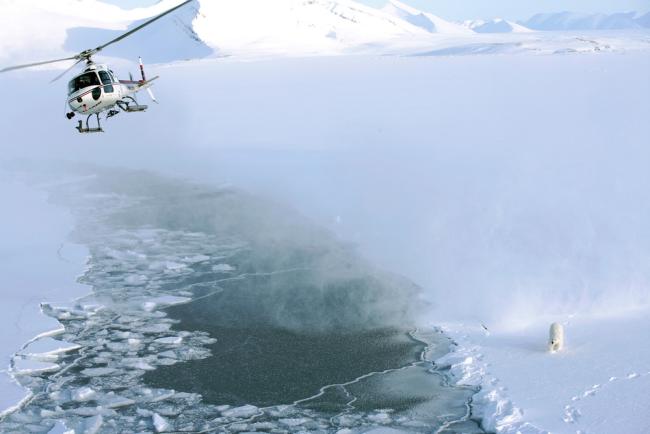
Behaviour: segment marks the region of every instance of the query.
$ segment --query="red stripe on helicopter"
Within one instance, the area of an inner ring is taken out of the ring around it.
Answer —
[[[81,94],[73,98],[69,99],[69,103],[70,103],[78,99],[78,98],[82,98],[90,93],[98,87],[103,88],[108,87],[113,85],[111,84],[105,84],[107,85],[96,86]]]

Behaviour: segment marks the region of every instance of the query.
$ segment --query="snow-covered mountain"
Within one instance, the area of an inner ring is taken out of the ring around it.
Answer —
[[[152,6],[127,10],[95,0],[59,0],[52,2],[33,0],[0,0],[0,63],[16,63],[61,57],[102,44],[146,20],[178,4],[178,0],[162,0]],[[198,12],[198,0],[193,4],[189,5],[106,50],[103,55],[133,59],[141,54],[149,63],[201,57],[211,54],[212,50],[201,41],[192,29],[192,23]]]
[[[142,54],[146,62],[165,62],[206,57],[214,54],[258,57],[262,56],[360,53],[394,53],[411,54],[417,52],[456,54],[521,51],[526,45],[511,41],[503,45],[496,35],[480,35],[476,33],[518,33],[523,35],[531,29],[542,30],[638,28],[650,25],[650,14],[638,17],[633,13],[606,15],[590,15],[566,13],[536,15],[524,24],[501,19],[469,21],[464,23],[453,23],[427,12],[421,11],[397,0],[391,0],[381,9],[372,8],[350,0],[195,0],[192,4],[177,11],[151,26],[103,52],[103,56],[133,59]],[[125,10],[98,0],[0,0],[0,66],[69,56],[82,50],[100,45],[149,18],[179,4],[179,0],[162,0],[151,6]],[[575,49],[573,38],[554,43],[557,50]],[[621,48],[629,44],[609,41],[602,46]]]
[[[531,32],[532,30],[520,24],[499,18],[488,20],[477,20],[465,21],[463,24],[468,28],[477,33],[524,33]]]
[[[210,0],[201,2],[200,13],[194,23],[194,28],[199,37],[209,45],[226,54],[238,52],[282,53],[334,53],[392,41],[427,35],[421,29],[384,12],[349,0]]]
[[[155,24],[147,27],[129,37],[111,49],[111,54],[135,60],[140,55],[145,56],[145,61],[157,63],[186,59],[202,58],[210,55],[214,52],[198,37],[193,28],[193,21],[197,17],[199,4],[195,2],[163,18]],[[89,47],[89,43],[108,41],[119,36],[124,30],[114,30],[91,27],[75,27],[68,30],[64,48],[74,52],[78,52]],[[140,19],[131,23],[127,28],[131,29],[143,23],[147,19]]]
[[[430,13],[424,12],[396,0],[389,0],[388,4],[381,10],[390,15],[405,21],[413,25],[423,29],[430,33],[457,34],[472,34],[472,30],[462,25],[450,22]]]
[[[639,24],[639,25],[646,28],[650,28],[650,12],[649,12],[644,15],[640,16],[634,20]]]
[[[599,30],[622,29],[631,29],[643,27],[641,23],[635,19],[637,13],[633,12],[608,14],[588,14],[569,12],[562,12],[558,13],[552,13],[536,14],[528,20],[520,23],[526,27],[536,30]]]

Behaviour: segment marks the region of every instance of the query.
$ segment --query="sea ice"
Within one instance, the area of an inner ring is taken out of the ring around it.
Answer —
[[[251,405],[242,406],[226,410],[222,412],[222,416],[233,418],[248,418],[257,414],[259,411],[258,407]]]
[[[227,272],[234,271],[234,267],[228,264],[222,263],[221,264],[217,264],[212,266],[212,271],[217,272]]]
[[[114,374],[119,371],[116,370],[118,369],[105,367],[103,368],[87,368],[82,370],[81,373],[82,374],[88,377],[94,377],[105,376]]]
[[[172,336],[168,337],[160,338],[154,340],[155,344],[156,343],[167,345],[180,345],[182,342],[183,338],[179,336]]]
[[[156,413],[152,415],[152,422],[156,431],[160,433],[168,431],[172,428],[168,420],[162,416]]]
[[[76,401],[81,402],[88,401],[93,399],[96,397],[96,393],[92,388],[88,387],[83,387],[76,390],[72,393],[72,399]]]

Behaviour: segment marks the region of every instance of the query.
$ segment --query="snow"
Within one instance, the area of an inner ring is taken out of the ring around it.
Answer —
[[[206,45],[193,30],[193,22],[198,14],[198,2],[181,8],[170,15],[134,34],[117,45],[111,47],[110,54],[133,61],[137,60],[139,56],[143,56],[146,64],[204,58],[214,54],[214,50]],[[78,52],[87,49],[89,45],[111,40],[121,35],[125,30],[129,30],[143,23],[148,18],[162,11],[159,4],[147,9],[141,9],[147,16],[133,20],[134,15],[127,13],[121,13],[121,20],[129,23],[126,29],[121,27],[117,29],[102,27],[78,25],[68,30],[64,46],[65,51]],[[179,3],[167,2],[166,6],[173,6]],[[146,53],[143,53],[143,47],[147,47]]]
[[[406,38],[415,38],[426,35],[424,31],[404,21],[395,19],[380,11],[349,0],[315,0],[311,1],[293,0],[279,0],[271,2],[264,0],[214,0],[201,2],[200,13],[194,23],[194,28],[200,38],[210,46],[217,48],[221,54],[228,55],[258,54],[262,55],[277,54],[335,54],[350,49],[363,49],[364,45],[384,44]]]
[[[647,27],[648,18],[631,13],[604,16],[569,13],[535,15],[527,23],[516,23],[498,18],[455,23],[394,0],[381,9],[372,8],[351,0],[279,0],[271,2],[263,0],[197,0],[160,21],[103,52],[115,67],[132,66],[123,60],[143,55],[146,63],[181,61],[190,59],[234,57],[253,59],[282,56],[335,55],[367,53],[380,54],[403,54],[407,52],[445,50],[444,55],[494,52],[547,51],[537,46],[538,36],[525,37],[532,32],[528,29],[548,30],[639,29]],[[150,6],[125,10],[96,0],[64,0],[56,3],[33,0],[0,0],[0,63],[8,65],[68,56],[116,37],[126,30],[179,3],[173,0],[165,0]],[[571,34],[561,38],[555,37],[555,51],[575,49],[556,46],[570,44],[585,34]],[[498,34],[520,35],[506,41],[491,37]],[[41,68],[62,68],[70,63],[56,63]],[[643,35],[635,35],[635,39],[641,39],[641,46],[647,48]],[[505,51],[499,51],[500,44],[506,44]]]
[[[70,50],[63,50],[69,30],[80,27],[124,31],[132,22],[156,15],[178,4],[178,0],[164,0],[152,6],[127,10],[96,0],[63,0],[55,2],[35,0],[0,0],[0,58],[3,63],[11,59],[11,63],[18,63],[59,58],[70,54]],[[96,40],[89,43],[94,46],[106,41]],[[91,48],[85,45],[82,49]]]
[[[645,392],[650,384],[650,347],[646,344],[650,331],[650,311],[643,310],[622,316],[606,317],[576,315],[564,320],[567,347],[558,353],[549,353],[547,347],[549,322],[538,322],[524,328],[493,328],[471,323],[446,323],[441,326],[459,346],[456,351],[436,362],[449,367],[458,384],[480,385],[482,390],[475,398],[476,414],[482,416],[484,429],[501,433],[576,433],[642,432],[650,426],[650,402]]]
[[[637,22],[636,17],[636,12],[617,13],[608,15],[606,14],[593,14],[569,12],[565,12],[556,13],[545,13],[537,14],[521,24],[531,29],[540,30],[597,30],[620,29],[634,29],[644,27],[643,21]]]
[[[382,11],[423,29],[429,33],[433,33],[461,35],[473,34],[472,30],[462,25],[450,22],[430,13],[421,11],[396,0],[390,0],[386,6],[382,10]]]
[[[241,62],[238,58],[153,66],[162,76],[160,87],[163,104],[143,117],[119,119],[104,137],[76,137],[58,113],[60,87],[34,87],[33,102],[44,109],[39,129],[24,137],[32,105],[19,105],[0,118],[6,155],[53,156],[51,136],[61,137],[69,159],[171,172],[214,182],[230,182],[285,201],[359,247],[373,262],[414,279],[438,307],[427,320],[443,327],[460,346],[441,361],[460,383],[483,387],[475,398],[476,412],[488,428],[504,432],[643,432],[648,426],[648,345],[647,194],[648,80],[647,33],[622,32],[482,35],[429,34],[412,23],[420,12],[393,1],[410,22],[348,2],[299,4],[287,2],[214,2],[203,2],[195,30],[214,48],[229,54],[269,55],[274,60]],[[3,311],[2,357],[9,356],[36,335],[58,325],[39,314],[38,303],[47,299],[62,303],[83,292],[73,279],[83,268],[83,253],[65,242],[59,259],[55,253],[71,228],[70,216],[46,202],[47,196],[23,185],[2,182],[0,191],[9,204],[0,218],[2,235]],[[205,257],[163,255],[154,259],[133,253],[113,257],[116,262],[152,265],[120,282],[135,288],[151,284],[147,277],[157,272],[180,275]],[[106,349],[125,352],[149,339],[162,349],[157,363],[174,363],[184,356],[169,347],[186,343],[180,336],[169,336],[170,323],[144,325],[137,331],[155,336],[123,336],[123,341],[106,343]],[[390,56],[277,59],[278,54],[340,54],[369,43],[379,53],[402,37],[417,39],[417,44]],[[85,14],[47,24],[122,29],[153,10],[129,14],[106,8],[103,22],[88,21]],[[567,349],[553,356],[545,351],[549,323],[556,320],[566,323]],[[47,74],[36,72],[2,80],[8,98],[15,99]],[[184,299],[150,298],[136,298],[140,311],[118,322],[136,324],[146,314]],[[125,358],[119,367],[85,369],[82,375],[107,377],[127,367],[143,370],[154,366],[149,359]],[[6,58],[38,58],[39,50],[16,54],[18,38],[0,38]],[[0,385],[2,405],[14,405],[24,393],[9,381]],[[46,58],[64,45],[64,36],[55,30],[42,48]],[[258,408],[224,409],[224,417],[242,418],[254,415]],[[94,314],[90,304],[59,313],[67,318]],[[208,111],[202,105],[207,80],[216,97]],[[7,15],[22,21],[19,3],[7,2]],[[146,132],[136,148],[129,139],[135,130]],[[576,16],[561,23],[562,29],[582,25]],[[217,273],[235,270],[220,262],[211,269]],[[74,14],[69,1],[55,13]],[[89,426],[103,423],[100,415],[89,419]],[[83,390],[74,399],[93,394]],[[377,424],[388,415],[377,413]],[[148,240],[160,234],[141,234]]]
[[[0,195],[7,204],[0,215],[0,273],[3,277],[0,286],[3,296],[0,312],[0,329],[4,331],[0,336],[0,412],[14,405],[25,396],[26,392],[13,381],[7,371],[12,355],[21,349],[24,344],[39,335],[43,334],[43,342],[36,341],[23,351],[28,353],[55,352],[65,349],[65,345],[48,337],[48,332],[60,329],[58,322],[40,313],[39,303],[46,300],[68,301],[87,292],[88,288],[76,282],[76,278],[83,270],[88,251],[83,247],[69,242],[68,237],[73,228],[73,219],[67,210],[48,203],[47,193],[7,178],[7,174],[0,172]],[[21,357],[17,361],[16,368],[24,373],[34,370],[55,368],[55,364]]]
[[[60,368],[57,364],[46,361],[37,360],[29,358],[17,357],[13,360],[12,375],[29,375],[40,372],[52,372],[57,370]]]
[[[478,395],[486,426],[507,430],[569,432],[618,432],[597,427],[599,423],[620,423],[615,400],[626,391],[640,391],[644,382],[612,383],[612,401],[605,393],[573,405],[571,399],[614,377],[646,372],[648,322],[626,320],[633,308],[648,305],[647,244],[647,176],[646,171],[649,104],[646,100],[648,59],[644,52],[587,56],[493,56],[458,58],[387,58],[311,59],[222,64],[220,93],[236,126],[220,125],[221,140],[200,129],[214,114],[194,123],[193,139],[211,138],[197,145],[202,160],[218,153],[203,170],[206,180],[216,171],[230,182],[285,200],[355,243],[376,263],[413,278],[431,292],[431,302],[439,306],[429,320],[453,317],[483,320],[491,333],[488,338],[476,320],[470,330],[453,324],[445,328],[461,345],[453,371],[467,384],[497,384]],[[565,321],[572,312],[577,314],[566,325],[567,351],[553,356],[545,352],[550,322]],[[230,97],[227,90],[231,77],[244,76],[251,88]],[[574,425],[564,422],[566,404],[574,406],[582,415]],[[648,402],[644,394],[626,397],[631,409]],[[204,64],[192,72],[212,77],[212,66]],[[628,422],[639,429],[645,423],[640,412]],[[263,106],[267,100],[282,101],[280,114],[275,115],[276,103]],[[241,128],[245,120],[258,126],[251,132]],[[616,343],[619,335],[631,335],[624,346]],[[276,94],[271,84],[288,83]],[[201,165],[193,164],[187,169],[198,175]],[[233,139],[239,148],[226,156]],[[611,338],[596,345],[601,334]],[[600,399],[604,407],[590,410]],[[553,380],[556,368],[563,381]],[[637,368],[627,361],[638,358]],[[288,142],[300,150],[287,150]]]
[[[511,21],[500,18],[495,18],[490,20],[477,20],[467,21],[463,24],[477,33],[525,33],[532,32],[533,30]]]

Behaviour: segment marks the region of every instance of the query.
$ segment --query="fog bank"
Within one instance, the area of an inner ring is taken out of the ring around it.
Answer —
[[[650,106],[650,60],[642,53],[578,56],[485,56],[438,58],[320,58],[248,62],[201,62],[154,68],[150,72],[163,75],[156,89],[161,104],[142,116],[121,115],[107,123],[107,134],[81,138],[55,109],[61,90],[29,85],[28,79],[2,78],[10,98],[30,88],[34,102],[49,108],[42,121],[46,129],[25,134],[21,106],[1,118],[6,156],[70,159],[153,170],[217,184],[231,183],[289,204],[319,224],[334,231],[343,240],[355,243],[363,255],[382,267],[404,275],[421,285],[436,308],[429,318],[468,317],[515,327],[543,315],[553,317],[574,312],[611,315],[650,303],[650,253],[648,149]],[[43,72],[27,75],[42,82]]]

